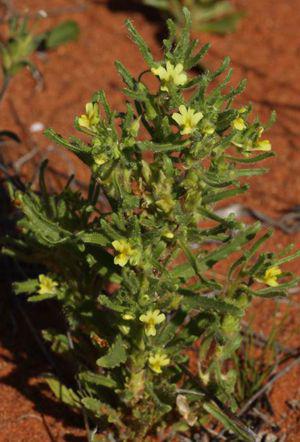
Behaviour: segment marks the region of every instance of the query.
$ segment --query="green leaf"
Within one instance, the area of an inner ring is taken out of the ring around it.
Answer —
[[[111,377],[107,376],[97,373],[90,371],[79,372],[79,377],[80,381],[96,385],[103,386],[109,388],[113,388],[113,389],[117,387],[117,383]]]
[[[125,83],[129,88],[133,89],[135,85],[135,81],[134,79],[129,72],[125,67],[120,61],[116,61],[115,64],[117,70]]]
[[[230,125],[230,124],[234,119],[237,115],[238,113],[237,111],[232,109],[229,109],[219,114],[218,119],[216,124],[217,126],[217,130],[222,132],[223,131],[227,129]]]
[[[51,343],[51,347],[52,351],[57,352],[55,353],[61,354],[69,352],[70,350],[68,337],[66,335],[58,333],[55,330],[49,329],[42,331],[42,335],[45,340],[46,341]]]
[[[160,346],[166,346],[174,337],[175,336],[178,329],[183,323],[186,317],[186,312],[179,310],[162,329],[155,339],[155,344],[159,345]]]
[[[228,276],[230,280],[231,276],[237,267],[242,266],[240,272],[242,272],[246,265],[250,260],[256,253],[265,241],[269,239],[272,235],[274,231],[270,230],[267,233],[262,236],[256,241],[255,242],[250,249],[245,251],[243,255],[238,258],[231,266],[228,275]],[[251,276],[254,273],[253,268],[247,270]]]
[[[189,10],[185,7],[183,7],[182,11],[184,19],[184,25],[180,36],[178,40],[178,42],[173,52],[174,58],[175,56],[178,61],[185,59],[187,50],[188,50],[190,37],[191,21],[191,14]]]
[[[265,153],[257,155],[253,157],[249,158],[245,158],[239,157],[241,158],[231,156],[229,155],[225,155],[225,158],[229,160],[234,162],[245,163],[253,163],[267,159],[275,156],[275,153],[273,152],[265,152]]]
[[[234,415],[230,416],[224,412],[216,405],[211,402],[205,402],[202,407],[215,418],[224,425],[227,430],[232,431],[236,435],[243,441],[254,442],[256,441],[256,436],[254,432],[245,425],[237,418]]]
[[[44,213],[36,202],[37,202],[36,197],[33,193],[17,193],[17,197],[22,203],[22,208],[24,213],[27,217],[30,224],[30,228],[34,231],[36,236],[38,236],[46,245],[52,246],[66,242],[70,237],[70,232],[64,229],[59,226],[58,222],[54,222]]]
[[[44,131],[44,135],[50,139],[51,140],[65,147],[72,152],[79,156],[82,160],[88,164],[90,163],[90,159],[91,157],[90,155],[92,150],[90,146],[80,147],[80,146],[70,142],[65,139],[60,135],[53,130],[54,129],[49,128]]]
[[[181,303],[182,307],[188,310],[192,309],[196,309],[200,308],[206,311],[208,310],[212,310],[216,311],[220,313],[229,313],[233,315],[241,316],[242,312],[239,308],[221,299],[217,299],[216,297],[206,297],[205,294],[203,295],[190,291],[186,289],[180,289],[179,293],[183,295]]]
[[[300,277],[298,277],[289,282],[280,284],[278,286],[274,287],[269,287],[264,289],[256,290],[255,291],[248,288],[245,288],[245,290],[254,296],[257,296],[267,298],[271,298],[280,296],[284,296],[286,295],[286,291],[287,289],[295,287],[300,280]]]
[[[146,384],[146,390],[149,395],[153,401],[155,405],[155,407],[154,411],[157,419],[159,419],[163,416],[168,413],[173,409],[170,405],[163,402],[162,401],[159,396],[159,392],[155,391],[152,384],[151,385],[150,382]]]
[[[163,144],[159,143],[155,143],[150,141],[144,141],[140,142],[136,142],[137,146],[141,151],[145,151],[149,150],[153,152],[161,152],[161,153],[165,152],[176,151],[180,151],[187,147],[187,143],[185,141],[181,144],[177,144],[167,143]]]
[[[99,417],[102,415],[101,410],[103,403],[97,399],[90,397],[86,397],[82,399],[81,398],[81,402],[87,410],[88,410],[98,417]]]
[[[120,413],[119,413],[113,408],[109,405],[100,401],[99,400],[92,397],[86,397],[81,400],[81,402],[85,408],[94,414],[98,417],[105,416],[107,417],[108,422],[116,425],[120,428],[124,428],[124,425],[120,418]]]
[[[145,0],[142,2],[146,5],[154,7],[160,9],[165,10],[167,11],[169,7],[169,0]]]
[[[118,335],[115,341],[112,345],[107,354],[97,360],[97,365],[106,368],[113,368],[117,367],[126,362],[127,358],[126,350],[125,345],[122,339],[121,335]]]
[[[207,43],[201,48],[197,54],[192,57],[185,63],[185,67],[186,69],[190,69],[198,64],[201,60],[207,53],[211,45],[209,44],[211,43]]]
[[[100,304],[101,305],[106,307],[112,310],[117,312],[122,313],[125,311],[125,307],[121,306],[119,301],[117,299],[116,301],[113,295],[112,295],[109,297],[105,295],[99,295],[98,300]]]
[[[130,34],[132,39],[138,47],[141,53],[145,60],[151,68],[154,64],[154,61],[150,50],[148,46],[145,41],[137,31],[133,25],[131,21],[132,20],[127,19],[125,23],[126,26]]]
[[[50,31],[48,31],[45,37],[45,45],[47,49],[52,49],[57,47],[70,41],[77,39],[79,34],[79,28],[78,24],[74,21],[68,20],[70,21],[65,21],[61,23]]]
[[[172,277],[177,278],[182,278],[186,280],[190,278],[195,275],[195,271],[190,263],[186,263],[178,265],[177,266],[170,270]]]
[[[203,204],[209,204],[228,198],[239,195],[246,192],[248,190],[249,186],[250,185],[245,185],[240,188],[236,188],[216,193],[212,193],[207,195],[203,197],[203,201],[202,199]]]
[[[236,177],[240,177],[245,176],[249,177],[254,176],[265,174],[267,171],[268,173],[268,169],[264,168],[253,168],[251,169],[237,169],[235,173]]]
[[[75,236],[86,244],[89,244],[97,246],[104,247],[108,246],[111,242],[105,236],[100,233],[96,232],[80,232]]]
[[[240,19],[243,15],[243,13],[242,13],[237,12],[232,14],[214,21],[200,24],[198,28],[200,30],[203,32],[208,32],[222,34],[230,33],[235,31],[238,23]]]
[[[260,228],[261,224],[258,222],[252,225],[245,230],[236,235],[229,243],[210,253],[199,261],[199,263],[204,262],[208,267],[212,267],[218,262],[226,258],[231,254],[241,249],[243,245],[248,243],[252,239],[253,239]]]
[[[286,257],[274,261],[273,265],[279,266],[283,264],[299,258],[300,258],[300,250],[295,253]]]
[[[45,294],[40,294],[31,296],[27,299],[29,303],[30,302],[38,302],[50,299],[57,297],[57,293],[43,293]]]
[[[212,287],[218,289],[222,286],[216,281],[205,278],[204,273],[204,266],[200,264],[202,262],[193,254],[188,245],[186,245],[183,241],[179,241],[180,245],[195,273],[199,278],[203,285],[207,287]]]
[[[99,102],[101,103],[103,107],[109,122],[111,123],[113,115],[113,113],[110,108],[109,104],[107,100],[105,92],[103,90],[99,90],[93,95],[92,100],[94,102]]]
[[[80,405],[80,400],[78,396],[72,389],[67,387],[60,382],[57,378],[51,376],[47,376],[45,379],[51,389],[57,398],[68,405],[72,406],[73,407],[79,407]]]
[[[13,289],[16,295],[17,295],[25,293],[29,294],[34,293],[38,290],[39,286],[39,281],[38,283],[37,279],[28,279],[28,280],[20,282],[17,282],[13,284]]]

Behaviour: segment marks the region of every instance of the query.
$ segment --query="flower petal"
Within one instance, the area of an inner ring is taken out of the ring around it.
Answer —
[[[173,120],[175,120],[178,125],[182,125],[184,121],[183,116],[179,113],[174,113],[172,116]]]
[[[187,81],[187,75],[184,73],[182,73],[176,77],[176,79],[175,84],[178,85],[184,85]]]
[[[253,150],[270,151],[272,148],[271,144],[269,140],[262,140],[260,141],[259,141],[255,149]]]
[[[180,133],[183,135],[187,135],[191,134],[194,130],[193,128],[189,127],[185,127]]]
[[[119,266],[124,267],[127,263],[129,259],[129,257],[122,253],[118,255],[114,258],[114,263],[117,265],[121,265]]]
[[[181,116],[185,116],[187,115],[189,110],[185,107],[187,106],[181,105],[179,107],[179,112],[183,115]]]
[[[198,112],[196,113],[192,116],[191,121],[193,126],[196,126],[203,117],[203,113],[202,112]]]
[[[155,336],[156,334],[156,330],[155,326],[151,324],[150,326],[149,324],[146,328],[145,333],[147,336]]]
[[[233,120],[232,125],[234,128],[235,129],[241,131],[245,129],[246,128],[246,124],[244,120],[242,120],[244,119],[240,117]]]
[[[114,240],[112,243],[112,245],[116,251],[121,251],[123,248],[122,243],[118,240]]]
[[[156,321],[157,324],[159,324],[165,321],[166,317],[164,313],[162,313],[158,315]]]
[[[176,74],[180,74],[183,70],[183,65],[180,63],[179,63],[175,66],[174,71]]]
[[[88,115],[92,113],[94,109],[93,105],[94,104],[90,102],[88,103],[87,103],[85,108],[86,110],[86,114]]]
[[[82,114],[84,115],[82,115],[78,118],[78,122],[79,126],[87,128],[91,127],[90,126],[89,121],[86,115]]]

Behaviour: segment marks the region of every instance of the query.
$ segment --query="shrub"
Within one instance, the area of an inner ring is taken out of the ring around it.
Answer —
[[[66,21],[62,22],[57,26],[45,32],[37,34],[33,31],[34,27],[30,27],[28,17],[21,18],[16,14],[9,19],[8,26],[8,38],[0,43],[1,63],[3,78],[3,83],[0,92],[0,99],[2,99],[11,79],[20,71],[26,67],[30,69],[32,75],[38,78],[40,74],[31,59],[32,54],[38,50],[50,50],[77,38],[79,33],[79,28],[76,22],[72,21]]]
[[[215,203],[246,192],[245,178],[264,173],[265,169],[254,167],[255,163],[273,156],[270,142],[262,136],[268,126],[250,117],[251,106],[235,107],[234,102],[245,86],[244,80],[236,88],[228,87],[232,71],[227,57],[217,71],[194,76],[191,72],[208,50],[208,44],[196,52],[197,41],[189,41],[190,15],[184,8],[186,23],[180,38],[175,42],[176,30],[173,22],[168,20],[169,36],[164,42],[164,57],[160,62],[153,59],[150,49],[129,20],[127,26],[131,37],[141,51],[148,68],[136,80],[119,61],[115,65],[125,83],[124,93],[130,99],[124,112],[112,111],[103,91],[95,93],[84,114],[75,120],[75,126],[86,137],[65,139],[50,128],[45,134],[78,156],[91,172],[88,192],[73,190],[70,179],[62,191],[51,195],[47,190],[45,176],[46,162],[41,166],[39,194],[28,187],[25,192],[10,187],[11,197],[20,212],[18,238],[6,238],[3,252],[23,262],[32,262],[44,267],[44,272],[35,278],[15,283],[16,294],[26,293],[30,302],[57,300],[66,320],[59,330],[44,330],[44,337],[56,352],[74,366],[74,379],[68,384],[48,375],[49,386],[64,402],[83,410],[99,431],[90,432],[89,440],[143,441],[158,431],[173,434],[180,431],[189,432],[215,418],[242,440],[254,440],[253,432],[233,415],[239,405],[235,391],[237,373],[231,363],[241,344],[241,319],[254,296],[267,298],[282,295],[297,282],[293,275],[282,270],[281,265],[300,255],[279,257],[259,249],[272,233],[263,231],[260,224],[247,225],[230,215],[224,219],[214,212]],[[157,85],[152,92],[144,81],[147,76],[156,76]],[[200,348],[195,369],[190,350]],[[215,86],[215,80],[226,71],[225,78]]]
[[[156,8],[162,11],[163,14],[173,17],[177,25],[181,27],[184,26],[184,16],[182,8],[184,6],[189,7],[193,18],[193,29],[200,31],[224,34],[235,31],[238,22],[242,15],[242,13],[236,11],[231,2],[226,0],[142,0],[145,4]]]
[[[42,76],[33,62],[32,59],[33,54],[37,51],[51,50],[59,46],[77,38],[79,33],[79,28],[76,22],[70,20],[61,22],[58,26],[38,34],[34,32],[34,26],[30,27],[28,17],[22,18],[16,14],[11,16],[8,22],[8,30],[7,37],[0,42],[1,65],[2,75],[2,84],[0,88],[0,101],[2,100],[9,86],[11,81],[19,72],[25,68],[29,69],[33,77],[37,80],[41,80]],[[19,137],[13,132],[6,130],[0,129],[0,141],[2,142],[9,138],[18,142],[20,141]]]

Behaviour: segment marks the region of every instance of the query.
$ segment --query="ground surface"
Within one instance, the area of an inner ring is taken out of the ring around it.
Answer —
[[[53,186],[59,185],[62,178],[76,170],[78,181],[85,181],[86,171],[68,154],[56,148],[40,134],[30,134],[28,130],[33,123],[40,122],[66,135],[71,134],[74,115],[82,112],[84,104],[95,90],[102,88],[106,91],[112,106],[120,108],[125,104],[119,91],[121,84],[112,63],[118,58],[134,73],[141,71],[142,61],[137,51],[128,39],[123,22],[129,15],[134,21],[136,26],[143,34],[159,59],[160,45],[157,38],[161,30],[156,14],[138,7],[129,7],[130,1],[107,1],[43,0],[15,0],[13,5],[21,11],[28,7],[31,13],[45,7],[52,16],[41,25],[47,27],[59,20],[70,18],[75,19],[80,24],[81,32],[79,41],[60,48],[43,59],[37,57],[36,62],[44,75],[44,90],[37,89],[31,77],[25,71],[13,81],[1,109],[1,128],[15,130],[26,143],[4,147],[3,156],[6,162],[14,161],[37,146],[40,150],[30,163],[21,168],[21,172],[30,177],[43,155],[49,157],[51,166],[56,173],[58,183],[51,181]],[[223,37],[200,35],[201,42],[212,41],[213,47],[205,62],[207,66],[216,67],[225,55],[230,55],[235,69],[234,82],[246,76],[248,80],[248,89],[243,99],[253,101],[254,109],[266,118],[272,108],[278,112],[278,122],[269,135],[278,157],[269,163],[270,174],[252,180],[250,193],[238,201],[276,218],[292,206],[300,203],[300,157],[298,141],[300,117],[299,51],[300,0],[275,1],[271,0],[237,0],[236,5],[247,12],[236,34]],[[18,310],[9,315],[3,307],[1,314],[0,380],[0,442],[12,442],[85,441],[81,417],[66,411],[64,407],[56,403],[36,375],[51,368],[25,323],[24,318]],[[288,406],[287,402],[300,400],[299,366],[276,383],[270,396],[275,418],[290,441],[300,441],[300,429],[295,408]],[[290,347],[300,348],[300,337],[296,327],[299,316],[300,296],[294,295],[291,303],[282,303],[276,306],[273,302],[257,301],[252,311],[255,324],[267,334],[273,319],[280,322],[288,312],[289,316],[280,340]],[[270,248],[281,249],[291,241],[300,246],[300,232],[290,236],[277,229],[269,244]],[[36,310],[28,308],[27,313],[38,328],[45,318],[35,317]],[[76,8],[81,4],[85,7],[77,12],[66,12],[69,7]],[[293,270],[297,271],[300,262],[293,264]],[[2,286],[3,294],[8,287]]]

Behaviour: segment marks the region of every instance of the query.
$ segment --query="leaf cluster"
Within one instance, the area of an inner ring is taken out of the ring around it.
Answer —
[[[15,15],[10,18],[8,25],[8,35],[6,40],[2,42],[0,47],[1,53],[2,70],[5,79],[12,77],[25,67],[29,68],[31,72],[35,75],[37,70],[31,59],[32,54],[38,50],[49,50],[55,48],[60,45],[77,38],[79,33],[79,28],[76,22],[72,21],[65,21],[53,28],[42,33],[38,33],[34,32],[36,26],[30,26],[28,17],[22,18],[17,15]]]

